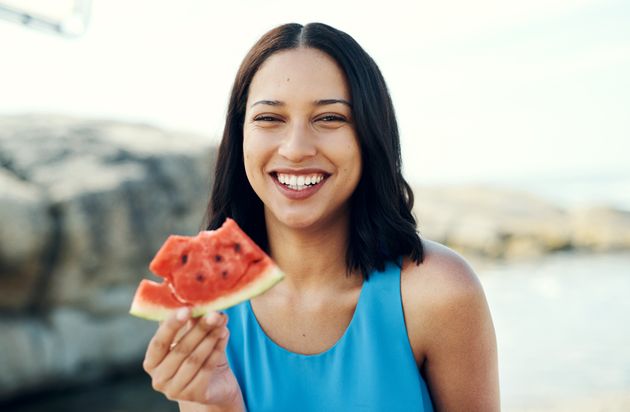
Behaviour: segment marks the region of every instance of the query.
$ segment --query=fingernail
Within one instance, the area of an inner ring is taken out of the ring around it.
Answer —
[[[188,317],[189,309],[187,308],[179,308],[176,313],[176,317],[178,321],[183,321]]]

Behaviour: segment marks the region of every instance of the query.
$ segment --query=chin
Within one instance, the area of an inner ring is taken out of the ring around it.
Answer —
[[[290,228],[295,229],[305,229],[311,226],[315,223],[315,220],[311,218],[306,218],[303,216],[285,216],[278,219],[279,222]]]
[[[347,214],[348,210],[343,205],[335,210],[331,211],[323,205],[299,205],[299,207],[274,204],[275,205],[265,206],[265,214],[268,221],[291,229],[300,230],[322,228],[328,225],[335,225],[339,219],[347,218]]]

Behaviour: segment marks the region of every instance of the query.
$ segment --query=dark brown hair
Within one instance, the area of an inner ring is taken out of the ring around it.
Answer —
[[[350,223],[349,246],[345,256],[348,273],[357,271],[366,276],[373,270],[382,270],[386,261],[397,261],[400,256],[410,256],[417,264],[423,260],[423,246],[416,229],[416,221],[412,214],[413,196],[411,188],[402,176],[399,134],[392,102],[382,74],[373,60],[350,35],[320,22],[306,25],[288,24],[277,27],[263,35],[245,57],[238,71],[231,93],[223,136],[219,149],[214,184],[207,212],[207,229],[216,229],[230,216],[263,248],[268,251],[268,241],[262,202],[254,192],[246,177],[243,160],[243,126],[249,87],[254,76],[266,59],[276,52],[300,47],[313,48],[326,53],[336,61],[345,74],[351,95],[352,115],[359,142],[364,167],[359,183],[350,200]]]

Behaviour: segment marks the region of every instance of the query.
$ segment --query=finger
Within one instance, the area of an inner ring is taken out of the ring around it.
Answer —
[[[215,329],[203,339],[190,355],[186,357],[176,372],[166,385],[165,391],[174,394],[180,394],[184,389],[195,377],[204,366],[208,358],[217,350],[217,346],[227,330],[224,325]]]
[[[222,336],[217,345],[216,350],[220,352],[225,352],[228,342],[230,335],[229,331],[226,327],[227,332]]]
[[[184,335],[190,331],[197,323],[199,319],[200,318],[192,318],[187,321],[177,332],[170,346],[171,350],[177,342],[178,342],[182,339]]]
[[[176,344],[171,346],[171,353],[176,354],[175,358],[188,356],[202,340],[209,333],[215,329],[224,325],[226,321],[225,316],[218,312],[213,312],[206,314],[203,318],[195,319],[191,322],[191,328],[180,335],[179,339],[176,340]]]
[[[226,348],[229,338],[230,334],[228,328],[222,328],[221,335],[219,335],[219,339],[213,351],[207,359],[204,365],[204,368],[212,369],[215,368],[227,366],[227,360],[225,352]]]
[[[160,385],[166,385],[168,381],[173,377],[183,362],[207,336],[211,331],[224,325],[225,318],[217,312],[212,312],[197,322],[195,326],[185,334],[179,342],[177,342],[159,364],[154,369],[152,375],[154,382]]]
[[[174,340],[175,335],[183,327],[190,316],[190,310],[187,308],[181,308],[171,315],[168,319],[161,323],[149,344],[143,364],[145,371],[149,372],[155,368],[169,353],[171,344]]]
[[[227,359],[225,353],[227,345],[229,340],[230,334],[229,329],[225,326],[225,330],[222,334],[215,348],[215,350],[208,359],[205,366],[209,368],[227,366]],[[227,327],[227,318],[226,320],[226,325]]]
[[[205,401],[213,403],[213,399],[217,400],[226,398],[233,399],[239,391],[237,382],[230,382],[230,375],[233,381],[235,379],[225,358],[225,346],[228,340],[229,332],[225,326],[219,333],[223,337],[219,338],[214,349],[203,365],[188,384],[179,392],[184,396],[192,396],[196,398],[200,395],[200,390],[204,390],[202,396]],[[228,394],[233,391],[233,395]]]

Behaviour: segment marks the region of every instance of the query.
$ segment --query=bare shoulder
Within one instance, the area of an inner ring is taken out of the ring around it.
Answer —
[[[470,265],[460,254],[441,244],[430,240],[423,240],[425,254],[423,262],[419,265],[409,259],[403,260],[402,281],[402,293],[406,298],[404,304],[409,306],[409,309],[436,310],[448,310],[453,309],[452,303],[465,299],[476,299],[484,296],[480,281]]]
[[[495,411],[499,409],[498,372],[496,338],[493,324],[483,288],[475,272],[463,257],[447,247],[436,242],[423,240],[425,251],[424,261],[418,265],[408,259],[403,261],[401,284],[401,294],[408,335],[416,360],[428,383],[434,403],[439,410]]]

